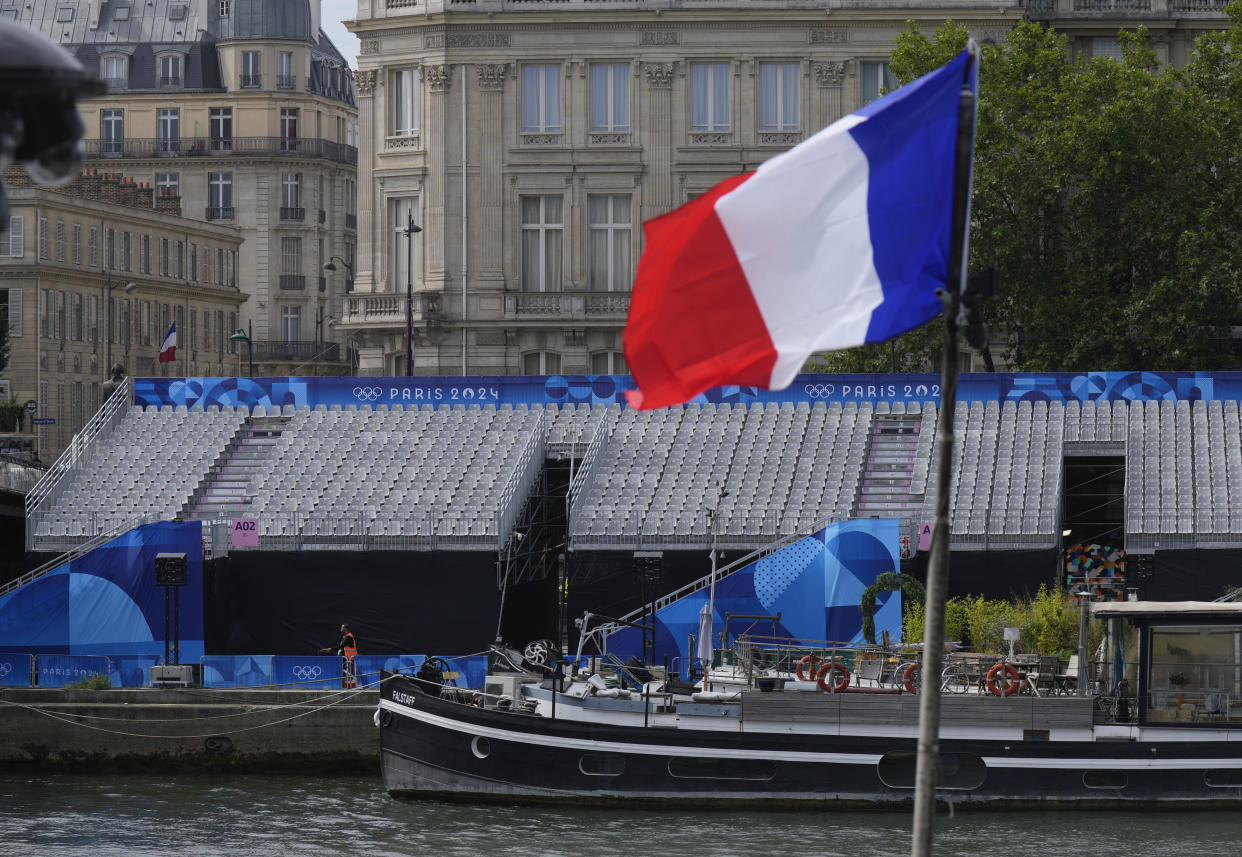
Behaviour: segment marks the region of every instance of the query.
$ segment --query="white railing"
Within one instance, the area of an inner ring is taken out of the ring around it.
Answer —
[[[497,550],[503,552],[508,536],[521,512],[521,508],[544,463],[547,414],[546,410],[540,410],[538,421],[521,453],[513,473],[500,493],[497,521]]]
[[[571,524],[580,508],[586,489],[592,482],[599,462],[599,453],[607,439],[611,435],[617,412],[606,408],[596,429],[593,438],[569,487],[566,498],[567,508],[567,519]]]
[[[34,550],[34,535],[47,510],[63,493],[81,463],[90,459],[98,446],[124,418],[128,412],[133,398],[132,379],[127,377],[74,437],[69,445],[28,493],[25,502],[27,524],[26,545],[28,550]]]

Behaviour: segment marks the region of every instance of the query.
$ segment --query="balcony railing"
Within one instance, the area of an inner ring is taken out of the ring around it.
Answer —
[[[240,85],[244,88],[259,88],[261,85],[261,74],[242,74],[240,77]]]
[[[295,87],[295,76],[291,74],[281,74],[277,76],[277,87],[281,89],[291,89]]]
[[[206,210],[206,219],[210,221],[217,220],[232,220],[235,216],[235,208],[231,206],[225,207],[208,207]]]
[[[159,85],[162,87],[180,87],[182,84],[182,80],[180,76],[161,76],[159,79]]]
[[[254,341],[254,360],[259,361],[305,361],[320,360],[326,362],[339,362],[341,358],[340,345],[334,342],[262,340]]]
[[[279,274],[279,288],[282,290],[305,290],[305,275],[287,274]]]
[[[612,317],[623,318],[628,314],[630,299],[629,292],[534,292],[509,294],[505,299],[505,315],[510,316],[548,316],[561,318]]]
[[[370,324],[388,326],[404,326],[406,319],[406,303],[404,295],[376,294],[351,296],[344,303],[342,324]],[[412,317],[416,324],[437,323],[442,320],[441,310],[443,295],[438,292],[416,292],[414,296]],[[352,291],[352,284],[346,291]]]
[[[303,221],[305,216],[305,209],[298,207],[288,207],[282,206],[280,210],[280,219],[283,221]]]
[[[358,157],[357,148],[325,139],[270,137],[238,137],[219,139],[204,137],[184,137],[177,139],[137,138],[118,140],[87,139],[83,141],[87,157],[129,158],[226,156],[233,157],[262,157],[295,154],[301,157],[322,158],[344,164],[356,165]]]

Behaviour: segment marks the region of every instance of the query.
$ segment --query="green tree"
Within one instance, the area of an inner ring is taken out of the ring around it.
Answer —
[[[1028,371],[1148,369],[1171,370],[1230,368],[1238,362],[1229,340],[1242,303],[1242,235],[1231,218],[1242,198],[1242,5],[1233,5],[1230,30],[1203,38],[1187,69],[1159,68],[1143,31],[1122,34],[1123,59],[1071,60],[1066,37],[1028,22],[1017,24],[1004,45],[983,45],[972,208],[971,269],[997,266],[1002,294],[984,308],[993,332],[993,345],[1014,367]],[[968,32],[949,21],[929,39],[913,23],[899,38],[890,64],[904,84],[949,60],[967,44]],[[899,370],[938,364],[940,324],[933,323],[898,338]],[[825,359],[823,367],[835,371],[888,371],[889,346],[872,346]]]

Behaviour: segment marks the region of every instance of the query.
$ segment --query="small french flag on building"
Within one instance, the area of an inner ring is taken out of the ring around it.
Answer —
[[[175,320],[171,326],[162,343],[159,355],[159,363],[175,361],[176,357],[177,335]]]

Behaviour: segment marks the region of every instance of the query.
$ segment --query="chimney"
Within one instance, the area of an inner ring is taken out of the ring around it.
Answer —
[[[101,179],[100,192],[100,197],[101,201],[111,204],[122,204],[121,178],[117,175],[113,174],[104,174]]]
[[[122,199],[124,205],[131,207],[137,206],[139,203],[137,185],[132,178],[126,178],[122,180],[121,191]]]
[[[177,193],[167,192],[154,197],[154,211],[179,217],[181,214],[181,198]]]
[[[85,171],[83,175],[82,194],[85,198],[92,199],[100,199],[100,193],[101,178],[97,169],[91,169]]]
[[[3,180],[8,186],[17,187],[33,186],[34,183],[25,170],[24,166],[18,165],[11,165],[5,168],[3,175]]]
[[[154,209],[153,189],[149,183],[140,183],[137,187],[135,195],[135,206],[148,209]]]

